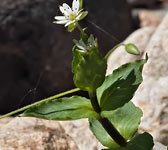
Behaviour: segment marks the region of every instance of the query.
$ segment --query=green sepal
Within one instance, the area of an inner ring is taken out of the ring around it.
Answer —
[[[79,18],[79,20],[81,20],[85,18],[88,14],[88,11],[83,11],[85,12],[81,12],[82,14]]]
[[[97,114],[93,109],[90,100],[86,98],[78,96],[74,96],[72,97],[66,97],[58,99],[51,100],[37,105],[30,108],[23,113],[23,116],[28,117],[32,117],[41,118],[49,120],[74,120],[84,118],[99,118],[99,114]]]
[[[83,6],[83,0],[79,0],[79,10],[81,10]]]
[[[130,140],[135,134],[137,131],[142,115],[142,111],[131,102],[129,102],[122,107],[117,109],[118,110],[110,111],[105,111],[101,112],[101,116],[109,119],[109,120],[119,132],[126,140]],[[112,139],[99,122],[98,120],[94,119],[90,119],[90,128],[93,133],[100,142],[105,146],[110,148],[115,147],[119,147],[119,145]]]
[[[154,145],[153,139],[151,135],[149,133],[145,132],[146,133],[140,134],[135,137],[128,143],[126,147],[114,148],[106,149],[102,149],[105,150],[152,150]]]
[[[103,84],[97,90],[97,96],[100,107],[102,111],[108,110],[112,110],[117,109],[117,108],[122,106],[126,103],[130,101],[134,95],[135,92],[142,81],[142,74],[141,76],[143,65],[146,63],[147,59],[142,59],[144,60],[138,60],[134,62],[128,63],[123,65],[117,69],[113,71],[113,72],[111,75],[107,76]]]
[[[68,31],[71,32],[77,27],[77,23],[76,22],[71,24],[68,26]]]
[[[84,42],[82,39],[77,42],[73,49],[72,73],[73,72],[74,74],[74,82],[77,87],[83,90],[88,91],[95,91],[103,82],[104,81],[106,72],[107,64],[106,60],[102,57],[98,50],[97,41],[98,40],[94,39],[93,35],[90,35],[90,36],[86,41],[87,36],[85,34],[85,37],[83,37],[85,40]]]
[[[140,55],[140,51],[139,50],[136,46],[135,44],[130,43],[125,45],[125,50],[129,53],[135,55]]]

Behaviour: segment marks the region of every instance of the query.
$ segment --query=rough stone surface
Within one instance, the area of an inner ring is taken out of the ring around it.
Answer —
[[[6,125],[1,128],[0,131],[0,149],[3,150],[78,150],[78,149],[74,141],[73,141],[71,137],[66,134],[65,133],[63,129],[58,122],[32,118],[15,118]]]
[[[168,144],[168,111],[168,57],[168,15],[167,15],[159,26],[156,31],[153,35],[146,49],[147,54],[148,52],[149,58],[148,63],[145,65],[143,73],[144,80],[136,94],[133,100],[140,106],[142,107],[144,114],[144,115],[141,126],[141,130],[145,130],[151,132],[155,139],[165,144]]]
[[[4,123],[3,124],[4,126],[0,128],[0,150],[55,150],[100,150],[104,147],[98,142],[89,129],[87,119],[78,120],[74,121],[62,121],[60,122],[43,120],[39,119],[31,118],[5,118],[7,119],[0,120],[0,124]],[[155,141],[155,145],[153,150],[166,150],[167,148],[163,145]],[[11,121],[5,125],[6,120]]]
[[[144,115],[140,126],[140,131],[145,131],[149,132],[153,135],[155,140],[158,141],[162,142],[164,144],[168,144],[168,89],[168,37],[168,15],[166,15],[162,22],[156,30],[152,36],[150,40],[148,39],[147,45],[143,45],[146,47],[144,53],[148,52],[149,59],[146,65],[144,66],[143,75],[144,80],[137,91],[133,99],[134,103],[141,107],[143,111]],[[125,62],[129,60],[133,60],[127,56],[125,56],[123,52],[123,55],[117,56],[120,58],[121,62]],[[111,58],[115,58],[112,53]],[[142,40],[141,39],[140,43],[144,41]],[[109,63],[111,64],[111,60]],[[145,31],[144,34],[146,34]],[[113,66],[112,69],[114,69]]]
[[[153,150],[167,150],[167,147],[158,142],[155,142],[155,144]]]
[[[140,21],[140,26],[143,27],[148,26],[152,26],[157,27],[162,21],[162,20],[166,14],[167,13],[167,9],[163,10],[165,9],[160,9],[162,10],[152,10],[154,11],[150,10],[140,10],[138,13],[138,14]]]
[[[62,25],[57,25],[52,23],[55,15],[60,15],[59,6],[64,2],[71,4],[72,0],[32,0],[1,0],[0,7],[0,73],[0,113],[6,113],[17,108],[23,104],[25,105],[35,100],[38,100],[72,88],[74,87],[72,78],[73,78],[71,71],[72,49],[73,44],[72,39],[79,39],[79,32],[68,33]],[[100,41],[100,49],[104,52],[112,47],[112,45],[124,38],[132,31],[131,22],[131,12],[125,0],[102,1],[92,0],[85,0],[84,4],[85,9],[90,11],[89,15],[82,25],[84,27],[88,27],[89,31],[98,37]],[[101,28],[96,28],[94,24],[90,23],[90,20],[108,32],[106,34],[99,29]],[[119,40],[115,41],[111,36],[117,37]],[[121,29],[121,24],[124,24]],[[108,35],[112,34],[112,36]]]
[[[78,148],[79,146],[80,150],[87,150],[85,149],[92,150],[102,150],[100,149],[104,147],[97,141],[97,140],[90,130],[89,128],[89,124],[87,119],[80,119],[82,120],[68,121],[64,121],[60,122],[66,133],[71,136],[76,143],[78,143]]]
[[[127,53],[122,45],[121,47],[120,47],[115,50],[110,57],[109,56],[108,63],[107,74],[111,74],[111,71],[117,68],[121,65],[126,63],[130,61],[133,61],[141,57],[144,53],[147,45],[151,37],[155,30],[155,28],[151,26],[152,27],[146,27],[139,29],[131,34],[123,43],[127,44],[128,43],[133,43],[137,46],[141,53],[141,56],[137,56],[139,57]]]

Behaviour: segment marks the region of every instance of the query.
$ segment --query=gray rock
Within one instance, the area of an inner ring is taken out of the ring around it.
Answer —
[[[32,118],[16,118],[12,120],[7,124],[0,129],[0,149],[3,150],[78,150],[78,149],[75,143],[72,139],[71,137],[66,134],[65,133],[63,129],[58,122],[54,121],[49,121],[40,119]]]
[[[0,113],[5,113],[32,102],[32,101],[41,99],[72,88],[74,87],[72,78],[73,78],[71,71],[72,51],[71,51],[73,44],[72,39],[78,39],[79,35],[78,31],[71,33],[73,34],[68,33],[64,27],[60,25],[53,24],[54,16],[59,15],[60,14],[58,6],[64,2],[61,0],[32,0],[34,1],[26,0],[1,0],[0,7],[0,73]],[[102,1],[94,0],[84,0],[85,9],[90,11],[89,16],[82,24],[83,27],[88,26],[88,32],[98,36],[100,43],[100,48],[104,54],[106,50],[111,49],[111,46],[118,42],[111,38],[112,36],[117,37],[119,41],[125,38],[132,30],[131,23],[130,10],[125,0]],[[95,24],[99,25],[102,28],[108,32],[106,34],[95,27]],[[70,4],[72,0],[63,1]],[[90,21],[95,23],[93,26]],[[124,24],[121,29],[121,24]]]
[[[144,115],[141,126],[141,130],[145,130],[151,133],[157,141],[159,141],[165,144],[168,144],[168,130],[167,126],[168,120],[168,87],[168,40],[168,15],[166,15],[162,22],[159,26],[156,31],[153,35],[147,46],[146,51],[148,53],[149,57],[148,63],[145,65],[143,73],[144,80],[140,87],[139,88],[133,100],[136,103],[143,109]]]
[[[74,121],[63,121],[59,122],[55,121],[49,121],[40,119],[30,118],[20,118],[16,117],[18,118],[8,118],[0,120],[0,125],[3,124],[0,129],[0,144],[1,150],[36,150],[87,150],[85,149],[92,150],[100,150],[104,147],[98,142],[89,129],[87,119],[78,120]],[[153,150],[166,150],[166,146],[163,145],[155,141],[155,145]]]
[[[140,107],[143,111],[144,115],[140,126],[140,130],[141,132],[145,131],[149,132],[153,135],[155,140],[167,145],[168,143],[168,125],[167,127],[168,121],[168,85],[168,37],[168,15],[166,15],[162,22],[151,37],[147,38],[144,45],[145,50],[144,53],[148,52],[149,59],[147,63],[144,67],[143,74],[144,81],[143,82],[138,89],[133,99],[134,103]],[[129,55],[125,55],[124,53],[120,54],[118,51],[118,59],[120,60],[117,64],[117,60],[115,67],[119,66],[122,62],[126,62],[134,60],[136,58],[129,57]],[[114,60],[111,59],[116,58],[116,56],[112,54],[111,58],[109,60],[109,65],[115,64]],[[139,42],[134,44],[140,45],[138,44],[140,43],[144,43],[144,40],[141,40]],[[111,72],[114,68],[114,67],[110,67],[112,68],[107,72]],[[145,36],[147,32],[143,32]],[[132,42],[134,42],[133,38],[132,37]],[[150,32],[151,33],[154,31]],[[143,35],[142,38],[143,39]]]
[[[111,74],[112,70],[116,69],[117,68],[123,64],[127,63],[127,62],[136,60],[137,59],[141,58],[145,51],[147,45],[151,37],[155,30],[155,28],[151,26],[152,27],[146,27],[139,29],[131,34],[123,43],[127,44],[128,43],[133,43],[137,46],[141,53],[141,55],[137,57],[137,56],[129,54],[125,51],[124,47],[122,46],[116,49],[110,56],[108,60],[108,63],[107,74]]]

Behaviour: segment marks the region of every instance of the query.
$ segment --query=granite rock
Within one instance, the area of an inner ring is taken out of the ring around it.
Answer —
[[[168,125],[167,127],[168,121],[168,78],[168,37],[168,13],[155,31],[154,34],[152,30],[153,36],[151,33],[146,40],[144,46],[145,49],[144,53],[148,53],[149,59],[146,65],[144,66],[143,75],[144,80],[138,89],[133,99],[133,102],[140,107],[143,111],[144,115],[140,126],[140,130],[141,132],[145,131],[150,132],[153,136],[155,140],[167,145],[168,143]],[[114,68],[120,66],[121,62],[126,63],[126,62],[131,61],[135,59],[135,55],[133,58],[128,55],[126,55],[123,53],[118,55],[118,59],[116,59],[116,55],[112,54],[110,59],[109,60],[109,65],[112,66],[113,62],[115,67],[110,67],[112,68],[107,71],[111,72]],[[145,41],[140,39],[139,43],[143,43]],[[120,60],[121,61],[114,63],[116,62],[112,59]],[[147,32],[143,32],[145,36]],[[136,42],[133,39],[132,42]],[[138,43],[134,43],[137,44],[138,46]],[[139,29],[142,30],[144,29]],[[143,58],[145,57],[144,55]]]
[[[78,150],[78,149],[75,143],[70,136],[68,136],[58,122],[39,119],[33,118],[22,118],[18,117],[13,119],[8,123],[4,126],[0,128],[0,149],[3,150]]]

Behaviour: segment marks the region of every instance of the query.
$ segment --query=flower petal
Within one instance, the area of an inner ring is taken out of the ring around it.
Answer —
[[[69,21],[67,20],[62,20],[60,21],[54,21],[54,23],[59,24],[65,24]]]
[[[69,14],[73,13],[72,12],[72,9],[69,7],[70,6],[65,3],[63,3],[63,7],[64,11],[65,11]]]
[[[75,22],[75,20],[71,21],[69,21],[65,24],[65,28],[66,27]]]
[[[82,13],[81,13],[74,19],[79,20],[82,15]]]
[[[74,13],[78,13],[80,4],[79,1],[80,0],[73,0],[72,7],[72,9]]]
[[[61,20],[59,21],[63,20],[66,20],[66,17],[64,16],[57,16],[53,17],[57,20]]]
[[[58,7],[60,8],[61,13],[65,16],[69,16],[68,12],[63,8],[63,6]]]

